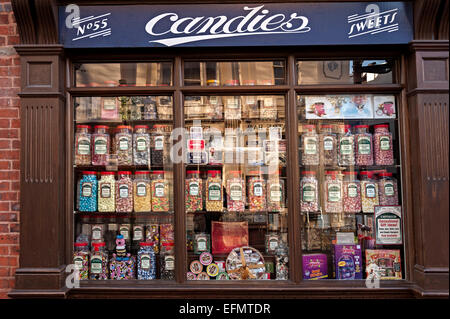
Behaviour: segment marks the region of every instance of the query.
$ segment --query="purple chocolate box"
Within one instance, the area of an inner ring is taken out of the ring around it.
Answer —
[[[327,278],[328,277],[328,273],[327,254],[307,254],[303,256],[303,279],[312,280]]]
[[[362,254],[360,245],[334,245],[334,258],[335,274],[335,278],[341,280],[345,280],[362,279]]]

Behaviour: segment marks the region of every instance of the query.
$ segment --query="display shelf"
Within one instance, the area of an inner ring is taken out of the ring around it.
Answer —
[[[392,169],[396,169],[401,168],[401,165],[380,165],[360,166],[356,165],[352,166],[329,166],[311,165],[307,165],[299,164],[300,169],[301,168],[315,169],[334,170],[346,170],[350,168],[354,168],[354,170],[373,170]]]
[[[265,260],[268,259],[274,259],[275,257],[275,255],[271,254],[266,254],[264,250],[265,250],[265,247],[262,247],[262,249],[257,248],[258,245],[253,245],[255,246],[248,245],[255,248],[256,249],[258,249]],[[214,259],[213,263],[214,262],[217,260],[221,260],[226,261],[227,258],[229,254],[214,254],[211,252],[209,252],[213,255]],[[195,254],[192,252],[188,252],[188,259],[191,260],[199,259],[200,254]]]
[[[210,119],[206,118],[200,119],[201,118],[195,119],[185,119],[185,123],[190,123],[196,121],[204,122],[209,123],[221,123],[233,121],[241,121],[249,123],[260,123],[264,124],[277,123],[284,123],[286,118],[282,117],[284,118],[270,119],[251,118],[231,119]]]
[[[88,170],[95,171],[126,171],[147,170],[163,170],[168,171],[168,167],[166,166],[159,166],[137,165],[106,165],[108,166],[102,165],[73,165],[74,169],[85,171],[83,170],[90,171]]]
[[[128,218],[133,219],[137,218],[158,217],[170,217],[174,216],[174,211],[164,212],[135,212],[127,213],[113,212],[109,213],[97,212],[90,212],[74,211],[74,215],[81,218],[99,219],[106,218],[104,219],[124,218]]]
[[[124,125],[135,125],[156,124],[173,124],[173,119],[167,120],[169,119],[161,119],[139,120],[114,120],[90,119],[88,120],[75,120],[73,121],[77,124],[81,124],[90,125],[102,124],[107,125],[105,124]]]

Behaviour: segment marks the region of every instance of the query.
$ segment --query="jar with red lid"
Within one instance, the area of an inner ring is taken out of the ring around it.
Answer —
[[[106,171],[100,173],[101,177],[99,181],[98,208],[98,212],[115,212],[115,173]]]
[[[373,165],[373,152],[372,135],[369,131],[369,125],[356,125],[355,127],[356,131],[355,135],[356,147],[356,155],[355,157],[356,161],[356,165],[363,166],[368,166]]]
[[[200,170],[189,170],[186,172],[185,189],[185,206],[186,212],[194,212],[203,210],[203,193],[202,180],[200,177]]]
[[[380,124],[374,126],[374,133],[373,137],[374,149],[375,165],[393,165],[394,163],[393,142],[392,138],[392,134],[389,130],[389,124]]]
[[[301,212],[318,212],[319,208],[318,183],[315,171],[301,171],[302,177],[300,184],[300,200]]]
[[[357,172],[353,171],[344,172],[343,187],[343,203],[344,213],[359,213],[361,210],[361,187],[360,182],[357,177]]]
[[[79,273],[78,279],[81,280],[88,280],[89,278],[89,251],[88,242],[75,242],[74,245],[73,262],[75,266],[75,269],[77,269]]]
[[[134,165],[150,165],[150,135],[148,132],[148,125],[137,125],[134,127],[133,142],[133,153]]]
[[[227,200],[227,210],[231,212],[245,212],[245,182],[241,176],[241,171],[228,171],[228,177],[226,182]]]
[[[132,130],[131,126],[121,125],[116,128],[116,131],[114,141],[114,152],[117,157],[117,161],[118,165],[133,165],[133,147],[132,134]]]
[[[168,181],[164,178],[165,171],[152,171],[151,189],[152,211],[155,212],[167,212],[170,210],[169,189]]]
[[[379,199],[379,204],[383,206],[387,205],[391,206],[392,205],[399,205],[398,194],[398,187],[396,178],[394,178],[392,173],[388,172],[382,172],[378,174],[379,178],[377,182],[378,182]]]
[[[223,209],[223,196],[222,185],[221,170],[209,170],[207,179],[206,184],[206,195],[205,199],[206,203],[206,211],[214,211],[221,212]]]
[[[374,178],[373,172],[369,171],[360,171],[361,190],[362,212],[365,213],[374,213],[374,207],[379,205],[379,196],[378,185]]]
[[[300,149],[301,151],[301,160],[303,165],[319,165],[319,137],[316,131],[316,125],[304,125],[303,127],[305,130],[301,137]]]
[[[337,145],[338,151],[338,164],[341,166],[355,166],[355,138],[353,134],[351,129],[351,125],[340,125],[339,128],[338,141]]]
[[[281,175],[279,170],[275,170],[275,171],[269,174],[267,184],[267,207],[268,211],[274,212],[278,212],[282,210],[285,206],[285,183],[284,179],[279,175]]]
[[[133,192],[134,196],[133,203],[135,212],[151,212],[151,188],[150,171],[135,171],[135,177],[133,181]]]
[[[321,125],[321,131],[319,135],[320,145],[320,156],[322,161],[324,165],[329,166],[337,166],[338,159],[337,152],[337,137],[333,130],[333,125]]]
[[[109,158],[110,144],[110,136],[108,132],[108,126],[102,125],[96,125],[94,128],[94,132],[92,135],[92,165],[108,165]]]
[[[257,170],[249,171],[247,175],[247,185],[248,203],[249,211],[254,212],[266,211],[266,182],[260,169]]]
[[[91,142],[90,125],[76,125],[75,142],[75,154],[74,161],[75,165],[91,165]]]
[[[90,277],[89,275],[90,280],[108,280],[108,255],[105,248],[106,245],[105,242],[99,242],[97,243],[92,243],[92,248],[90,256]]]
[[[160,269],[161,279],[164,280],[174,280],[175,278],[175,253],[174,244],[172,243],[163,243],[161,248],[160,257]]]
[[[131,171],[118,171],[118,179],[116,183],[116,212],[126,212],[128,213],[133,211],[133,186],[131,178]]]
[[[343,187],[342,174],[338,171],[326,171],[325,173],[324,194],[325,212],[330,213],[343,213],[343,194],[342,185]]]

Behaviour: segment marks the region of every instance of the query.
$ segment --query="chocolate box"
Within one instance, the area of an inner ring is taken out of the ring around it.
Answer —
[[[362,254],[360,245],[339,245],[335,244],[334,247],[334,266],[335,278],[340,280],[344,280],[363,279],[362,271],[363,273],[362,264]]]
[[[328,271],[327,254],[307,254],[303,256],[303,279],[310,280],[315,280],[319,279],[328,278]]]

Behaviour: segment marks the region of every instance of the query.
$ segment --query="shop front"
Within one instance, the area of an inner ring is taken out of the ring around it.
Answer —
[[[11,297],[104,298],[325,298],[330,297],[403,298],[448,296],[448,21],[448,1],[346,2],[272,2],[248,3],[232,1],[220,5],[212,1],[183,3],[149,1],[144,4],[77,1],[77,5],[62,1],[12,1],[22,42],[15,47],[21,58],[21,206],[20,263]]]

